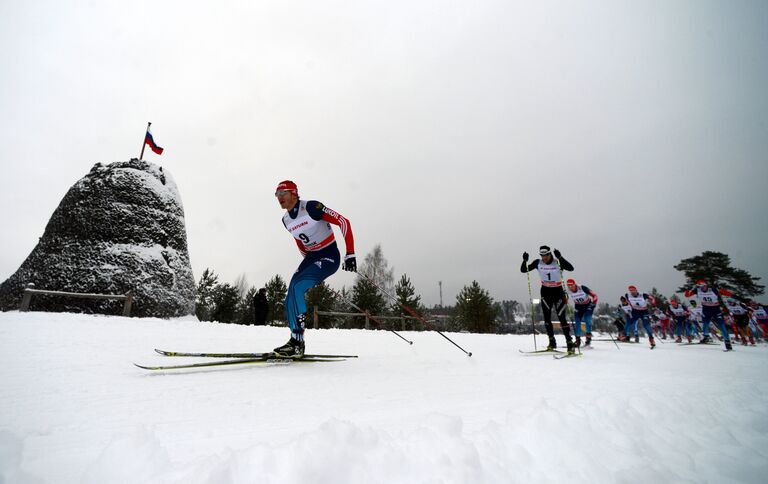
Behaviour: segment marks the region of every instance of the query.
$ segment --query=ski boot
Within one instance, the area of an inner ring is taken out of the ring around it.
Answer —
[[[575,340],[574,347],[577,348],[581,346],[581,338],[580,336],[576,336]]]
[[[682,343],[682,338],[679,336],[678,336],[675,341],[675,343]]]
[[[732,351],[733,349],[732,345],[730,341],[725,341],[725,351]]]
[[[636,333],[635,335],[634,340],[635,343],[639,343],[639,337]]]
[[[289,341],[284,345],[274,349],[273,351],[275,355],[279,356],[288,357],[302,357],[305,352],[305,344],[303,341],[299,341],[292,337],[291,337]]]
[[[750,337],[750,345],[752,346],[756,346],[756,343],[754,338],[752,337]]]
[[[651,336],[650,338],[649,336],[650,348],[650,349],[654,349],[656,346],[654,338]]]
[[[687,336],[688,343],[693,343],[693,337],[691,336]]]
[[[567,354],[570,355],[574,355],[576,352],[577,345],[570,339],[568,340],[567,341]]]
[[[702,339],[699,342],[699,344],[708,344],[712,342],[712,340],[710,336],[708,335],[704,335]],[[730,345],[730,342],[729,343]]]
[[[584,347],[587,348],[587,347],[591,347],[592,334],[591,333],[587,333],[586,335]]]

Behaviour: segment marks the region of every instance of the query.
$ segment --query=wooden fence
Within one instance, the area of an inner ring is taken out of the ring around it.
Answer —
[[[371,315],[367,312],[351,313],[353,312],[320,311],[317,306],[314,306],[313,311],[313,329],[319,329],[319,316],[365,317],[365,325],[364,327],[366,330],[371,329],[371,320],[374,320],[375,327],[380,327],[375,321],[380,320],[384,321],[389,320],[399,320],[401,323],[401,330],[408,330],[407,323],[408,320],[418,321],[418,319],[411,316],[387,316]],[[381,328],[385,330],[389,328]]]
[[[67,297],[86,299],[107,300],[119,300],[124,301],[122,315],[129,318],[133,302],[133,291],[130,291],[123,295],[116,295],[94,294],[56,291],[33,289],[34,285],[30,284],[25,288],[20,307],[20,311],[24,312],[28,311],[33,296],[38,295],[45,295]]]

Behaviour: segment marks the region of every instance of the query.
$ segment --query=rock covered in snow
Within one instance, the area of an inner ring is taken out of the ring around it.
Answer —
[[[98,163],[69,190],[52,216],[40,241],[15,274],[0,285],[0,310],[18,309],[25,285],[32,283],[39,289],[104,294],[123,294],[133,290],[134,296],[132,315],[162,317],[184,316],[194,313],[195,283],[189,259],[183,208],[178,190],[171,176],[160,167],[145,161],[133,160],[105,165]],[[120,314],[121,301],[100,301],[54,296],[34,296],[30,309],[48,311],[78,311]]]

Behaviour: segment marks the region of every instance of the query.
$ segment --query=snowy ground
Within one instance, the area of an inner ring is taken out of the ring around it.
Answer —
[[[250,366],[149,374],[130,363],[183,362],[153,354],[153,348],[196,351],[264,351],[285,342],[286,329],[220,325],[184,320],[159,320],[63,314],[0,312],[0,482],[17,483],[329,483],[690,482],[764,482],[768,471],[768,348],[763,346],[724,353],[717,347],[679,347],[669,342],[650,352],[645,345],[623,345],[619,351],[611,342],[600,342],[582,358],[557,361],[548,356],[524,357],[516,350],[532,346],[532,337],[453,334],[457,342],[475,354],[470,359],[435,333],[406,333],[413,347],[387,332],[324,330],[307,332],[310,352],[354,352],[361,356],[357,360],[284,366]]]

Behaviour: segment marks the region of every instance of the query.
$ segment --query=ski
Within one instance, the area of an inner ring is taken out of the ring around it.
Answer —
[[[260,358],[265,358],[270,356],[274,356],[274,352],[260,353],[206,353],[180,352],[155,349],[154,351],[163,356],[176,357],[194,357],[227,358],[251,358],[255,359]],[[314,354],[306,354],[305,357],[310,358],[357,358],[357,355],[336,355]]]
[[[527,351],[519,350],[520,353],[526,355],[539,355],[546,354],[559,353],[563,353],[562,351],[558,350],[551,350],[547,349],[543,350]]]
[[[678,343],[678,346],[722,346],[720,345],[722,344],[713,342],[709,343],[692,342],[690,343]]]
[[[159,365],[151,366],[134,363],[135,366],[147,370],[169,370],[226,366],[246,364],[269,364],[274,365],[300,363],[325,362],[334,362],[345,361],[341,358],[328,358],[304,357],[300,358],[280,357],[272,355],[271,356],[258,358],[241,358],[209,362],[185,364],[179,365]]]
[[[577,357],[582,357],[584,353],[579,353],[567,354],[568,353],[561,355],[553,355],[553,358],[557,360],[568,358]]]

